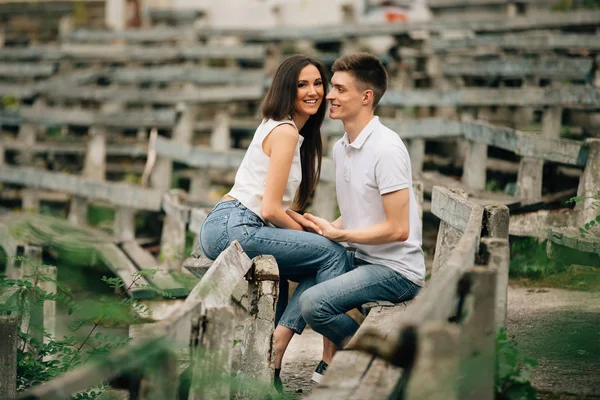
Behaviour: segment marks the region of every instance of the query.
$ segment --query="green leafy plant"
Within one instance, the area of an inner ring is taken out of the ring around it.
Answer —
[[[503,328],[498,331],[496,338],[496,399],[517,400],[536,400],[536,391],[530,382],[532,371],[536,368],[538,364],[536,360],[525,356],[518,350],[516,346],[508,337]]]
[[[9,279],[4,275],[0,275],[0,291],[17,288],[22,290],[21,300],[7,309],[0,310],[5,313],[16,313],[21,316],[33,315],[36,308],[43,307],[44,302],[51,301],[64,305],[67,309],[67,314],[76,316],[67,327],[71,335],[60,339],[54,338],[40,326],[29,323],[24,331],[19,327],[20,344],[17,350],[17,391],[22,391],[30,387],[55,378],[94,358],[104,355],[128,343],[131,338],[95,331],[101,323],[112,324],[130,324],[143,319],[143,315],[151,316],[152,312],[145,306],[134,299],[125,297],[132,288],[149,286],[139,282],[144,277],[156,274],[159,270],[155,269],[140,271],[134,274],[130,284],[126,286],[121,278],[103,277],[103,281],[111,288],[120,290],[121,294],[117,300],[103,297],[86,305],[79,304],[70,294],[70,289],[60,284],[57,280],[50,278],[45,270],[50,266],[35,263],[24,257],[10,257],[27,272],[22,279]],[[71,398],[84,400],[97,398],[108,385],[104,384],[77,394]],[[57,293],[48,293],[41,286],[42,281],[56,283]],[[92,328],[82,335],[81,330],[89,324],[93,324]]]
[[[600,210],[600,189],[590,195],[584,195],[576,196],[567,201],[567,203],[581,203],[588,199],[593,199],[592,203],[588,207],[594,210]],[[600,212],[595,218],[591,220],[586,222],[583,227],[579,227],[580,238],[584,238],[591,233],[600,226]]]
[[[546,241],[540,241],[535,238],[528,238],[518,238],[512,242],[511,248],[510,273],[511,277],[518,277],[539,278],[543,276],[556,273],[561,271],[561,267],[554,261],[547,256],[546,247]]]

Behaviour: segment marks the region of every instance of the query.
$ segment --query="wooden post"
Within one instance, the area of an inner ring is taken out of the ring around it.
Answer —
[[[510,256],[510,251],[507,239],[493,238],[483,238],[481,242],[482,244],[482,250],[487,261],[488,266],[497,270],[496,281],[496,302],[494,316],[495,314],[495,327],[501,327],[505,326],[507,315],[507,303],[508,283]]]
[[[209,399],[217,399],[229,400],[231,395],[230,388],[232,354],[234,338],[235,318],[233,307],[220,305],[207,308],[203,324],[204,328],[200,342],[193,350],[193,359],[194,365],[189,400]]]
[[[405,399],[410,400],[451,400],[458,399],[456,379],[460,356],[460,331],[459,326],[440,323],[428,323],[418,328],[417,355],[406,390]]]
[[[543,169],[544,161],[539,159],[534,159],[530,157],[522,157],[518,173],[516,195],[526,203],[533,202],[540,200],[542,196],[542,191]],[[542,136],[549,139],[560,139],[560,132],[562,116],[562,107],[548,107],[544,112],[542,119]]]
[[[149,362],[155,365],[148,366],[149,370],[142,380],[140,387],[140,400],[152,400],[177,399],[178,381],[179,372],[177,356],[172,350],[165,348],[164,353]]]
[[[211,150],[225,152],[231,148],[231,122],[232,118],[230,109],[226,108],[216,112],[214,119],[213,128],[210,139]]]
[[[509,231],[510,214],[507,206],[503,205],[489,205],[484,207],[485,211],[484,218],[484,236],[504,239],[508,239]]]
[[[0,336],[3,340],[0,340],[0,398],[11,398],[16,396],[17,364],[17,348],[19,344],[18,331],[18,326],[19,322],[17,316],[0,316]]]
[[[48,343],[50,340],[54,340],[56,337],[56,301],[50,300],[44,300],[43,313],[44,343]],[[38,283],[42,290],[49,294],[57,294],[57,268],[54,266],[44,266],[40,272],[43,276],[52,280],[44,280]]]
[[[189,219],[189,209],[183,205],[186,201],[186,194],[183,190],[173,189],[163,195],[163,209],[166,213],[161,234],[161,253],[164,258],[168,269],[172,271],[180,271],[184,256],[186,236],[186,226]]]
[[[119,239],[126,241],[135,239],[135,214],[136,210],[132,208],[128,207],[118,207],[115,214],[114,229],[114,235]]]
[[[460,232],[445,221],[441,220],[439,225],[434,257],[431,274],[433,276],[446,261],[451,251],[458,242],[461,236]],[[452,191],[465,199],[468,197],[466,192],[459,189]]]
[[[489,267],[473,267],[470,271],[472,285],[470,296],[471,300],[463,326],[463,331],[461,337],[461,374],[459,378],[459,399],[488,400],[493,400],[495,393],[495,338],[496,284],[497,270]]]
[[[274,375],[275,347],[273,340],[275,309],[278,296],[278,289],[279,273],[276,261],[272,256],[258,256],[253,259],[254,268],[248,287],[248,294],[250,307],[248,317],[246,318],[243,345],[245,349],[240,367],[242,373],[247,376],[263,382],[271,382]]]
[[[40,342],[43,342],[44,319],[44,306],[38,300],[40,294],[32,288],[26,290],[23,314],[21,321],[21,331],[29,335]],[[23,278],[30,280],[32,279],[27,277],[35,273],[33,265],[42,265],[42,248],[34,246],[25,246],[24,255],[29,261],[22,266]],[[28,351],[32,351],[31,347]]]
[[[22,209],[27,212],[38,213],[40,205],[39,200],[38,192],[36,189],[22,188]],[[26,145],[26,147],[31,148],[35,145],[36,139],[36,126],[30,123],[22,123],[19,127],[18,138],[19,142]],[[24,166],[29,166],[33,164],[34,158],[34,153],[29,150],[21,150],[19,156],[19,163]]]
[[[196,114],[193,108],[184,103],[180,103],[176,105],[177,117],[177,121],[173,129],[172,140],[183,145],[189,145],[192,138]],[[173,165],[172,161],[159,156],[150,177],[150,182],[152,187],[165,191],[171,188]],[[190,86],[185,86],[184,90]]]
[[[586,140],[586,144],[588,149],[588,154],[585,167],[579,183],[578,191],[578,195],[583,195],[588,197],[583,202],[578,204],[575,208],[578,212],[577,217],[577,223],[579,227],[583,227],[587,223],[594,219],[600,212],[599,208],[593,209],[591,206],[595,200],[590,197],[600,190],[600,139],[595,138]]]
[[[95,127],[91,127],[89,133],[91,137],[88,143],[84,164],[83,177],[98,181],[104,181],[106,176],[106,133],[103,128]],[[87,199],[79,196],[73,196],[71,200],[70,210],[68,220],[76,224],[83,225],[87,225],[88,203]]]
[[[418,214],[421,221],[423,216],[424,192],[424,186],[422,181],[413,181],[413,190],[416,201],[418,208]]]
[[[467,149],[465,161],[463,167],[462,181],[469,187],[475,189],[485,189],[486,183],[486,175],[487,153],[488,146],[484,143],[478,143],[470,141],[467,141]]]
[[[421,177],[423,171],[423,167],[425,154],[425,139],[415,139],[410,140],[409,146],[408,150],[409,150],[413,178],[417,179]]]
[[[519,166],[515,196],[525,202],[533,202],[541,198],[542,188],[542,184],[543,160],[530,157],[522,157]]]

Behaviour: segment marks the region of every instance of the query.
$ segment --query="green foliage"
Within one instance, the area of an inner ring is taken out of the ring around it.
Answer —
[[[571,198],[567,203],[581,203],[588,199],[593,199],[592,203],[588,207],[593,210],[600,210],[600,189],[590,195],[582,195]],[[600,225],[600,212],[595,218],[585,223],[583,227],[579,227],[580,238],[585,238],[586,236],[600,231],[598,228]]]
[[[115,209],[108,207],[90,205],[88,209],[88,224],[93,227],[101,228],[112,230],[113,222],[115,215]]]
[[[70,290],[48,276],[45,270],[49,266],[33,263],[25,257],[13,257],[14,261],[21,264],[21,268],[27,272],[22,279],[10,279],[0,274],[0,292],[14,288],[21,289],[21,300],[11,305],[12,309],[2,309],[4,313],[17,313],[21,316],[32,315],[36,308],[43,307],[44,301],[52,301],[65,306],[69,315],[74,315],[74,319],[70,322],[67,328],[72,335],[61,338],[53,338],[39,326],[33,326],[46,339],[46,343],[30,331],[33,324],[29,324],[26,331],[19,330],[20,345],[17,351],[17,390],[22,391],[30,387],[57,377],[90,360],[108,353],[127,344],[131,340],[126,337],[95,331],[100,324],[129,324],[141,319],[140,315],[152,315],[147,307],[133,299],[125,297],[130,289],[135,286],[145,286],[139,283],[141,277],[153,275],[159,270],[145,270],[134,274],[131,284],[125,285],[121,278],[113,278],[103,277],[103,281],[110,287],[121,291],[121,296],[117,300],[103,297],[99,300],[80,303],[76,302],[71,295]],[[106,385],[77,394],[71,399],[94,399],[100,396]],[[54,282],[57,286],[57,293],[48,293],[39,285],[43,282]],[[89,332],[81,334],[81,330],[90,324],[94,324]]]
[[[537,361],[523,355],[509,338],[502,327],[498,332],[496,338],[496,398],[510,400],[536,400],[536,391],[530,383],[532,372],[538,365]]]
[[[13,96],[9,95],[7,95],[0,97],[0,99],[2,108],[7,109],[12,108],[16,108],[19,106],[19,102],[17,98]]]
[[[540,241],[535,238],[517,238],[512,244],[511,248],[510,271],[511,277],[520,277],[539,278],[543,276],[561,271],[561,267],[552,260],[548,258],[546,251],[546,241]]]

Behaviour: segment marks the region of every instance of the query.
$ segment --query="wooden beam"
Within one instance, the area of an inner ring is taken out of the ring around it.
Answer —
[[[443,221],[461,232],[465,232],[475,205],[459,195],[446,188],[439,186],[434,186],[432,194],[432,213]]]
[[[73,61],[96,62],[128,62],[139,61],[160,62],[188,60],[195,61],[209,59],[228,59],[262,61],[265,56],[265,46],[258,44],[254,44],[219,46],[213,45],[169,46],[124,46],[114,45],[110,46],[90,44],[83,45],[71,44],[65,44],[61,46],[42,46],[22,48],[0,48],[0,61]]]
[[[23,185],[32,188],[37,188],[72,193],[93,200],[104,200],[113,205],[153,211],[160,211],[161,193],[157,190],[133,186],[129,184],[120,182],[116,183],[94,181],[74,175],[45,171],[27,167],[15,167],[3,165],[0,168],[0,181]]]
[[[588,86],[565,86],[555,88],[551,87],[537,88],[532,87],[524,88],[501,88],[497,89],[481,88],[468,88],[457,90],[444,91],[432,90],[417,90],[387,91],[379,104],[398,107],[417,106],[543,106],[558,106],[582,108],[597,108],[600,104],[600,88]]]
[[[93,360],[69,372],[62,376],[40,384],[20,393],[15,399],[22,400],[34,398],[40,400],[65,400],[70,398],[73,393],[84,391],[99,384],[130,372],[142,370],[152,365],[161,359],[170,349],[165,339],[152,337],[152,338],[135,341],[124,347],[115,350],[105,357]]]
[[[185,297],[190,292],[183,285],[175,280],[168,272],[161,270],[158,261],[147,251],[140,246],[135,240],[123,242],[120,247],[134,263],[140,271],[151,269],[160,269],[155,275],[146,275],[146,280],[153,286],[159,290],[167,293],[173,297]]]
[[[587,158],[586,146],[580,141],[564,139],[550,139],[537,134],[524,133],[510,128],[498,127],[488,125],[482,122],[470,123],[465,122],[461,124],[464,137],[471,141],[479,143],[484,143],[490,146],[497,147],[514,152],[518,155],[583,167],[585,165]]]
[[[266,76],[265,71],[244,69],[241,70],[228,68],[205,68],[173,66],[160,66],[156,67],[133,68],[119,69],[106,75],[108,78],[117,83],[126,84],[145,82],[160,83],[185,82],[189,82],[201,85],[214,84],[250,84],[262,82],[266,82]]]
[[[263,84],[251,86],[219,87],[206,87],[198,88],[188,87],[184,89],[149,89],[86,87],[80,87],[76,89],[70,87],[48,86],[39,89],[45,97],[57,100],[84,100],[98,102],[108,102],[117,98],[124,103],[153,104],[159,104],[172,105],[180,103],[198,104],[211,103],[223,103],[235,101],[259,101],[264,93]]]
[[[42,63],[0,63],[0,76],[11,78],[19,78],[23,79],[30,78],[47,78],[55,74],[56,68],[56,64]]]
[[[498,49],[511,49],[535,51],[560,50],[600,50],[600,35],[582,34],[573,34],[561,33],[557,34],[547,33],[541,34],[537,33],[535,34],[522,34],[518,35],[514,34],[498,35],[480,35],[457,39],[447,39],[431,38],[429,41],[429,48],[435,52],[448,52],[460,49],[470,49],[482,47],[490,47]]]
[[[446,62],[441,64],[441,74],[445,76],[474,76],[489,77],[522,78],[528,76],[538,76],[544,78],[579,79],[582,80],[586,79],[591,72],[594,64],[594,60],[587,58],[576,58],[555,57],[551,58],[531,59],[508,59],[484,61],[466,60],[459,62]]]

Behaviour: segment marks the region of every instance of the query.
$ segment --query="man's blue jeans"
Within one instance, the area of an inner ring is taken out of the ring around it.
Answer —
[[[207,257],[214,260],[230,245],[233,240],[237,240],[250,258],[262,254],[274,256],[279,268],[281,287],[276,313],[276,324],[285,326],[301,334],[306,324],[301,315],[299,305],[299,297],[306,288],[339,276],[348,271],[349,266],[345,248],[339,244],[317,234],[301,231],[268,227],[257,215],[236,200],[219,203],[209,214],[204,222],[200,231],[200,244]],[[287,279],[301,281],[300,290],[294,293],[288,304],[287,293]]]
[[[311,328],[336,344],[339,348],[343,347],[344,341],[353,335],[359,329],[359,324],[345,313],[368,302],[380,301],[402,302],[414,298],[421,288],[397,272],[386,266],[369,264],[362,260],[354,258],[354,252],[348,252],[349,263],[352,270],[348,273],[306,289],[308,282],[303,282],[304,293],[299,297],[302,315]]]

